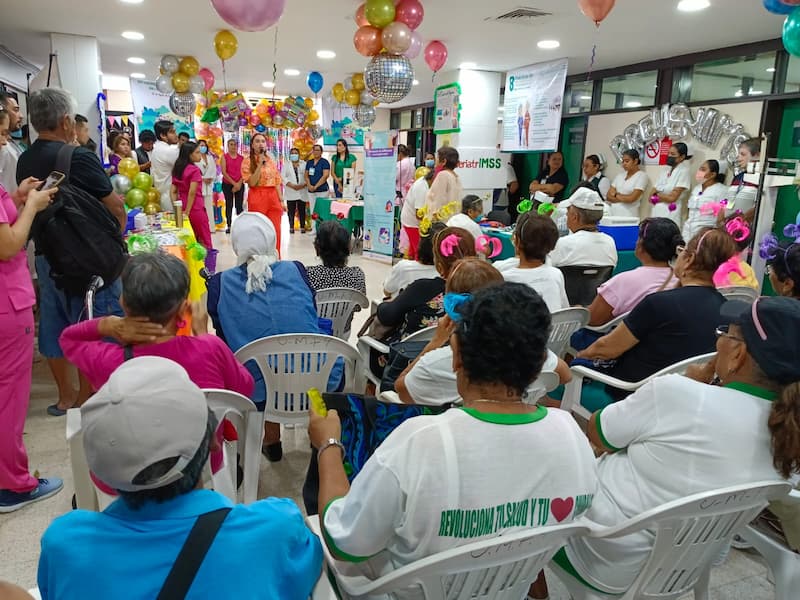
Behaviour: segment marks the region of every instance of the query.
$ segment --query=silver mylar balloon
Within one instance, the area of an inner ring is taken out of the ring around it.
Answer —
[[[372,103],[375,99],[369,91],[365,89],[361,93],[360,99],[360,103],[366,105],[372,105]]]
[[[238,131],[239,126],[238,121],[234,118],[230,118],[221,121],[221,126],[224,131],[228,133],[234,133]]]
[[[162,74],[157,77],[155,81],[155,85],[159,92],[164,93],[171,93],[173,90],[171,79],[171,75],[167,74]]]
[[[306,127],[309,134],[313,140],[318,140],[322,135],[322,130],[320,126],[316,124],[310,125]]]
[[[125,195],[132,187],[132,183],[130,179],[126,176],[121,174],[116,174],[110,178],[111,183],[113,188],[115,192],[121,195]]]
[[[192,116],[195,110],[196,102],[193,94],[189,92],[183,93],[174,92],[170,95],[169,102],[170,110],[179,117],[183,118],[187,118]]]
[[[170,75],[178,71],[179,67],[179,61],[177,57],[173,55],[164,55],[161,61],[160,66],[164,73]]]
[[[404,98],[411,91],[414,77],[414,69],[409,59],[404,56],[385,54],[379,54],[372,58],[365,69],[364,74],[366,88],[376,99],[386,103],[394,103]]]
[[[376,112],[374,107],[370,105],[360,104],[354,109],[354,115],[357,122],[361,127],[368,127],[373,124],[376,119]]]
[[[203,78],[199,75],[194,75],[189,78],[189,91],[193,94],[202,94],[205,90],[205,82]]]

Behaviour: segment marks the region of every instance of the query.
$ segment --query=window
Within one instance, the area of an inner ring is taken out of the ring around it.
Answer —
[[[688,92],[688,97],[684,96],[685,100],[693,102],[764,95],[771,94],[775,70],[776,53],[772,51],[758,54],[721,59],[696,64],[691,69],[691,86]],[[787,80],[787,91],[800,91],[800,65],[796,65],[797,75],[794,79],[795,83],[791,89]]]
[[[601,83],[602,89],[601,93],[600,110],[616,110],[628,108],[636,108],[653,106],[655,101],[658,71],[651,71],[605,78]]]
[[[592,103],[593,81],[587,81],[585,82],[577,82],[567,85],[565,92],[565,113],[572,114],[587,112],[591,110]]]
[[[789,58],[784,92],[787,93],[796,93],[800,92],[800,58],[790,54]]]

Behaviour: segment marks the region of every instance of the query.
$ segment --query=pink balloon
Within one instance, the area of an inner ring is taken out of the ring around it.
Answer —
[[[386,26],[382,31],[382,43],[384,48],[391,54],[402,54],[408,50],[411,42],[411,29],[404,23],[396,21]]]
[[[419,0],[400,0],[396,6],[395,20],[406,24],[411,30],[415,30],[422,23],[424,16],[424,9]]]
[[[425,49],[425,61],[432,71],[437,72],[445,65],[448,57],[448,52],[446,46],[441,41],[435,40],[429,43]]]
[[[423,42],[421,37],[418,32],[412,30],[410,44],[408,48],[404,53],[406,57],[410,59],[414,59],[418,57],[421,51],[423,46]]]
[[[255,3],[251,0],[211,0],[211,4],[222,19],[235,29],[252,32],[265,30],[278,22],[284,11],[286,0],[259,0]]]
[[[204,81],[204,88],[207,92],[212,89],[215,83],[215,78],[212,72],[207,68],[202,68],[198,73]]]
[[[582,13],[593,21],[598,25],[603,20],[608,16],[615,4],[615,0],[578,0],[579,7]]]

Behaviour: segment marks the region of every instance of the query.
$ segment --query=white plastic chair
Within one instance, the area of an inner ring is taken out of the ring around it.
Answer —
[[[365,370],[364,375],[366,379],[378,386],[380,385],[380,378],[376,377],[370,370],[370,350],[373,349],[382,354],[389,354],[390,348],[388,345],[368,335],[364,335],[358,338],[357,345],[358,350],[362,358],[362,362]],[[401,341],[431,341],[435,335],[437,327],[433,326],[418,331],[406,337]]]
[[[405,566],[376,580],[370,580],[365,577],[344,576],[337,571],[337,564],[323,540],[322,544],[328,567],[333,572],[342,600],[357,600],[404,590],[411,586],[418,586],[426,600],[518,600],[525,597],[529,586],[552,557],[570,537],[587,533],[588,527],[579,520],[575,523],[530,529],[464,545],[427,557]],[[335,600],[337,595],[323,595],[324,585],[318,584],[313,600]],[[315,515],[306,518],[309,527],[321,538],[319,518]],[[322,580],[327,576],[323,571]]]
[[[592,379],[599,383],[606,384],[619,389],[632,392],[638,389],[656,377],[671,374],[683,374],[690,365],[705,363],[712,359],[716,353],[709,353],[689,358],[669,366],[638,382],[627,382],[584,366],[571,366],[572,380],[566,384],[561,406],[562,409],[587,419],[591,417],[591,412],[581,405],[581,395],[584,378]]]
[[[308,423],[309,401],[306,392],[311,388],[317,388],[321,393],[326,391],[331,370],[339,356],[344,359],[345,392],[363,393],[365,386],[364,374],[359,353],[351,344],[335,337],[318,334],[286,334],[266,337],[247,344],[234,354],[243,365],[251,360],[255,362],[263,375],[267,391],[267,400],[263,417],[265,421],[290,425],[304,425]]]
[[[739,532],[739,536],[749,543],[762,555],[773,574],[776,600],[796,600],[800,586],[800,555],[778,540],[762,532],[751,524]],[[787,497],[780,499],[784,502],[790,502],[800,507],[800,491],[792,489]]]
[[[696,600],[707,600],[709,596],[708,586],[711,564],[730,543],[732,537],[744,527],[773,499],[785,497],[791,486],[785,481],[763,481],[699,493],[661,505],[615,527],[605,528],[591,526],[590,538],[618,538],[644,530],[655,533],[650,556],[629,588],[611,587],[585,577],[591,585],[608,593],[600,593],[587,587],[554,563],[549,566],[564,584],[574,600],[605,600],[612,597],[616,600],[673,600],[692,590]]]
[[[717,288],[719,293],[728,300],[732,300],[745,302],[751,304],[760,296],[759,291],[753,288],[745,286],[730,286],[732,287]]]
[[[95,486],[91,478],[90,473],[83,446],[83,433],[81,427],[81,415],[79,407],[67,410],[66,429],[66,438],[68,443],[75,493],[76,508],[94,511],[102,511],[117,498],[105,493]]]
[[[349,339],[351,321],[356,308],[367,309],[369,305],[369,299],[360,291],[349,288],[329,288],[316,291],[316,301],[318,316],[322,318],[331,319],[333,323],[333,336],[345,340]]]
[[[583,329],[600,334],[604,335],[610,332],[620,324],[630,313],[629,311],[611,319],[611,320],[604,324],[596,326],[586,325]],[[574,356],[580,351],[572,347],[570,343],[566,352]]]
[[[552,312],[551,329],[548,341],[548,348],[561,359],[570,341],[571,336],[578,330],[584,327],[589,322],[590,314],[586,308],[578,307],[573,307]]]

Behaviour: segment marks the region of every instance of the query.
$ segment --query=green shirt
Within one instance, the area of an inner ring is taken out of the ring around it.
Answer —
[[[357,161],[356,157],[352,154],[349,154],[346,160],[341,160],[337,153],[332,157],[331,162],[333,166],[333,172],[336,178],[341,179],[343,178],[344,169],[351,168]]]

